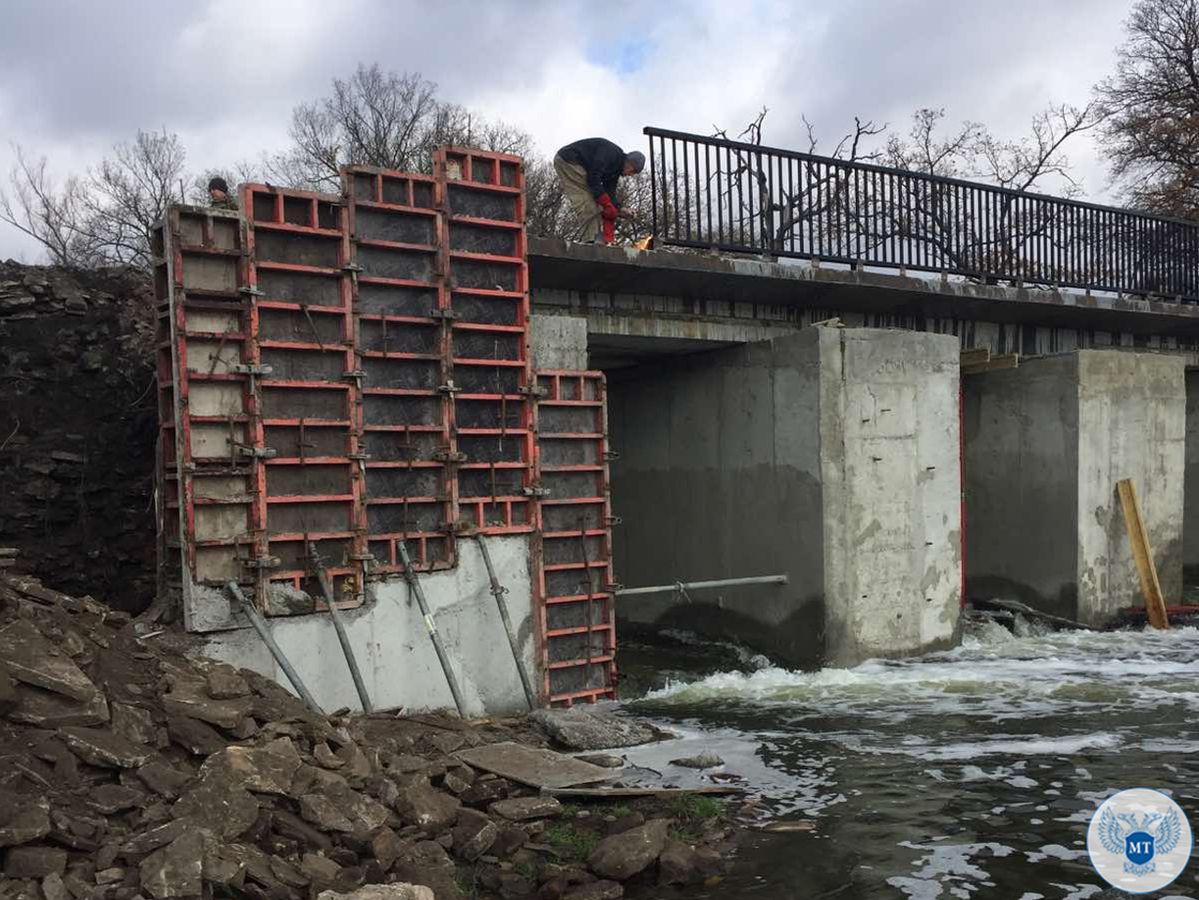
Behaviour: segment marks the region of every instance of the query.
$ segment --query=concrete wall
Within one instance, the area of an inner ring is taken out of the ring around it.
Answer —
[[[543,370],[556,369],[583,370],[588,369],[588,325],[586,319],[578,316],[549,314],[533,314],[530,323],[530,353],[534,368]]]
[[[1137,488],[1164,595],[1169,603],[1181,594],[1186,405],[1183,359],[1163,355],[1089,350],[1058,357],[1024,361],[1019,369],[974,376],[966,380],[967,594],[1016,598],[1041,609],[1098,626],[1109,621],[1122,608],[1144,603],[1115,486],[1119,478],[1132,478]]]
[[[528,708],[507,642],[476,541],[461,540],[458,565],[453,569],[420,577],[434,619],[452,661],[470,715],[508,714]],[[401,576],[371,584],[368,604],[342,614],[370,696],[376,708],[454,708],[453,700],[415,600]],[[267,621],[274,637],[325,711],[361,707],[328,614],[273,618]],[[536,672],[529,564],[529,539],[523,535],[486,538],[499,580],[510,591],[505,595],[529,671]],[[204,654],[255,670],[291,687],[288,681],[254,631],[248,628],[205,635]]]
[[[1185,584],[1199,584],[1199,371],[1187,370],[1186,375],[1186,423],[1184,501],[1183,564]]]
[[[787,572],[790,584],[698,592],[689,604],[670,594],[621,600],[617,610],[622,619],[738,639],[792,665],[851,664],[869,656],[910,654],[950,644],[955,638],[960,587],[959,494],[957,455],[957,341],[950,337],[883,331],[822,328],[613,377],[609,385],[613,445],[621,454],[613,470],[614,503],[624,522],[617,530],[616,558],[622,580],[628,586]]]

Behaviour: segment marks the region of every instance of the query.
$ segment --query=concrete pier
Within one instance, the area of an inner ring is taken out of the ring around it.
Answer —
[[[1117,480],[1132,477],[1138,492],[1165,600],[1176,603],[1181,591],[1183,544],[1183,494],[1187,413],[1183,359],[1156,354],[1088,350],[1022,362],[1018,369],[971,376],[964,381],[965,406],[966,564],[968,596],[1015,598],[1039,609],[1097,626],[1109,622],[1121,608],[1143,604],[1116,487]]]
[[[911,332],[821,327],[774,340],[688,357],[610,377],[610,420],[618,461],[613,465],[614,501],[624,523],[615,530],[622,581],[629,586],[787,572],[791,583],[710,591],[688,598],[671,595],[631,598],[617,604],[620,619],[741,641],[788,665],[852,664],[869,657],[911,655],[951,645],[956,638],[960,595],[960,500],[958,418],[958,341],[955,337]]]

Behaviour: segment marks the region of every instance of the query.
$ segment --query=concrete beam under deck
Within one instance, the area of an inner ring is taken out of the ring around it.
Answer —
[[[994,352],[1037,356],[1086,349],[1128,349],[1184,356],[1188,366],[1199,367],[1199,305],[1143,297],[971,283],[964,280],[911,275],[889,270],[850,271],[847,267],[668,251],[648,251],[531,238],[529,258],[533,304],[538,313],[586,319],[591,367],[614,369],[683,354],[778,338],[823,320],[838,318],[849,327],[891,328],[957,335],[963,348],[988,348]]]

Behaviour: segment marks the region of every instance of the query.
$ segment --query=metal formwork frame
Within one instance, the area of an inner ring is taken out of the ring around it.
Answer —
[[[540,392],[536,405],[536,476],[548,494],[539,500],[539,549],[535,583],[544,693],[550,703],[566,705],[616,697],[614,578],[612,564],[611,515],[606,384],[602,371],[544,370],[535,373]]]
[[[177,479],[178,546],[188,582],[213,583],[196,569],[196,553],[228,551],[237,581],[254,582],[256,604],[270,614],[275,591],[295,588],[322,605],[307,547],[327,540],[342,545],[341,559],[318,547],[336,584],[338,607],[360,603],[367,574],[403,571],[399,547],[409,552],[414,570],[454,566],[458,533],[530,534],[541,699],[564,705],[616,696],[615,629],[605,381],[600,371],[532,371],[523,164],[513,155],[444,147],[435,154],[433,176],[361,167],[343,169],[342,197],[254,184],[241,188],[242,213],[172,208],[161,236],[159,380],[164,477]],[[209,500],[195,494],[193,472],[241,478],[245,488],[211,502],[244,509],[244,528],[206,541],[197,533],[196,516]],[[189,397],[196,384],[236,386],[236,401],[219,415],[193,415]],[[190,429],[228,428],[227,453],[197,458]],[[209,258],[228,263],[218,290],[187,283],[187,273]],[[202,331],[188,317],[197,308],[233,315],[219,331]],[[213,370],[199,373],[188,352],[201,345]]]
[[[361,377],[355,355],[352,282],[345,212],[339,196],[254,184],[242,185],[241,202],[246,224],[246,281],[251,303],[249,332],[244,346],[247,369],[250,458],[254,473],[255,512],[251,531],[254,553],[248,565],[253,570],[256,600],[269,614],[269,587],[276,582],[298,590],[315,575],[307,559],[307,542],[334,541],[344,545],[340,561],[333,559],[327,570],[338,589],[339,607],[361,604],[366,537],[361,518],[363,489],[361,434],[358,422]],[[310,398],[317,409],[323,405],[318,395],[339,394],[339,417],[305,415],[300,408],[267,410],[263,402],[267,391],[286,392],[293,399]],[[335,372],[279,374],[265,360],[264,351],[281,360],[333,357]],[[309,466],[331,471],[342,490],[313,489],[303,486]],[[263,315],[279,314],[292,324],[292,334],[285,337],[263,333]],[[268,437],[267,429],[296,429],[295,452],[281,452]],[[309,279],[315,298],[306,289],[274,290],[264,286],[275,276]],[[310,510],[344,507],[344,520],[334,524],[318,512],[316,522],[308,522]],[[309,432],[335,436],[318,442],[318,453],[309,456]],[[272,475],[294,484],[292,490],[272,490]],[[295,247],[301,263],[282,258],[287,246]],[[329,323],[334,340],[325,340],[318,322]],[[307,592],[319,606],[321,591],[315,588]],[[275,554],[288,548],[287,563]],[[330,286],[328,291],[314,290],[317,284]],[[297,516],[287,512],[288,507],[302,511]]]
[[[459,521],[490,534],[527,533],[535,529],[533,454],[532,378],[528,348],[529,292],[526,252],[524,162],[514,155],[445,146],[435,153],[434,168],[441,219],[442,292],[447,306],[447,350],[451,371],[455,377],[453,431],[459,455],[456,501]],[[460,413],[467,405],[494,410],[493,421],[468,423]],[[494,310],[511,309],[510,322],[485,312],[471,316],[460,314],[462,308],[485,310],[489,304]],[[489,357],[477,351],[490,340],[494,349]]]
[[[167,567],[159,587],[177,579],[182,596],[185,625],[190,628],[207,628],[194,603],[193,590],[209,568],[209,559],[224,554],[227,567],[220,575],[234,574],[253,519],[251,488],[244,480],[240,490],[228,487],[251,474],[236,455],[237,444],[245,442],[249,416],[249,399],[239,369],[250,330],[249,301],[245,288],[245,234],[236,212],[179,206],[169,208],[163,223],[152,235],[157,306],[157,383],[160,419],[159,464],[164,496],[160,498],[161,522],[175,522],[172,532],[159,537],[160,563]],[[225,386],[235,387],[238,399],[235,409],[228,409],[228,394],[222,398],[202,397],[198,412],[193,401],[210,388],[218,392]],[[225,518],[224,530],[212,535],[197,519],[214,513]],[[212,440],[212,433],[227,428],[229,434],[223,443]],[[219,483],[224,489],[210,493],[203,485]],[[238,527],[229,535],[230,522]]]
[[[355,339],[360,369],[373,363],[431,363],[437,366],[436,384],[376,385],[367,379],[363,392],[362,430],[387,450],[387,454],[367,461],[364,468],[378,477],[384,473],[430,473],[436,476],[438,491],[415,493],[395,489],[364,493],[364,517],[368,508],[399,507],[398,525],[379,532],[368,529],[367,542],[383,550],[383,558],[374,559],[373,571],[385,573],[403,570],[396,542],[405,541],[415,567],[428,570],[453,566],[457,555],[454,531],[456,482],[453,469],[457,454],[453,439],[452,372],[449,355],[445,310],[449,308],[441,277],[441,212],[437,207],[434,177],[355,165],[342,170],[343,194],[348,213],[354,298]],[[433,418],[408,411],[385,422],[372,421],[368,407],[381,409],[390,397],[436,402],[437,412]],[[387,269],[403,260],[430,260],[425,277],[397,277]],[[395,303],[366,309],[363,294],[372,289],[394,293]],[[433,294],[432,302],[414,310],[404,292]],[[428,233],[428,240],[395,240],[389,229]],[[363,328],[379,329],[383,347],[368,349]],[[422,334],[434,335],[427,350],[402,350],[405,340],[420,345]],[[421,438],[436,438],[422,449]],[[399,342],[400,350],[390,346],[391,338]]]

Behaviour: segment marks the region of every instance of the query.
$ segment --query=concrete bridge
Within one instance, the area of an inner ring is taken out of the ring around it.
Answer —
[[[608,371],[613,464],[616,569],[626,585],[787,572],[791,583],[627,600],[617,606],[621,620],[741,637],[796,665],[907,653],[949,644],[962,595],[1007,597],[1099,625],[1142,601],[1115,490],[1116,479],[1133,476],[1142,497],[1167,602],[1181,602],[1183,567],[1199,564],[1199,500],[1185,501],[1199,489],[1199,421],[1193,409],[1199,384],[1199,305],[1109,292],[984,283],[960,277],[723,253],[649,251],[532,238],[529,246],[535,365],[594,367]],[[1020,356],[1018,368],[959,377],[959,352],[978,348]],[[846,327],[812,329],[831,319]]]

